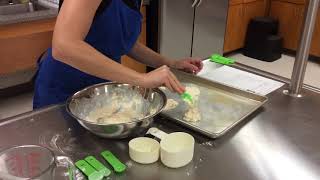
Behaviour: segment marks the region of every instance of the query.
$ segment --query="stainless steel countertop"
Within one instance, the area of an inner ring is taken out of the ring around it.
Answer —
[[[74,160],[78,160],[88,155],[94,155],[99,158],[99,153],[106,149],[113,151],[123,161],[127,164],[128,170],[122,175],[112,175],[112,179],[128,179],[133,180],[162,179],[169,180],[173,179],[196,180],[216,179],[231,180],[237,179],[256,180],[271,180],[275,179],[287,180],[300,179],[298,180],[320,179],[320,95],[309,91],[305,91],[306,97],[297,100],[283,94],[281,89],[269,95],[269,102],[245,121],[218,140],[210,140],[161,117],[157,119],[154,125],[167,132],[178,131],[185,131],[193,134],[196,140],[195,155],[192,163],[183,168],[171,169],[164,167],[160,162],[150,165],[139,165],[130,160],[128,154],[127,140],[113,140],[103,139],[91,134],[65,113],[64,106],[54,106],[38,111],[27,113],[13,118],[0,121],[0,148],[13,145],[32,144],[41,144],[49,147],[54,150],[56,154],[66,154]]]

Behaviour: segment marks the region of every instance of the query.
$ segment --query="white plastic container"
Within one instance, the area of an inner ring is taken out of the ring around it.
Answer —
[[[177,168],[182,167],[186,165],[192,161],[194,152],[194,147],[195,141],[193,137],[189,134],[182,132],[175,132],[177,133],[172,133],[167,135],[161,139],[160,146],[160,155],[162,163],[166,166],[172,168]]]
[[[160,150],[160,146],[159,142],[153,139],[145,137],[141,137],[133,139],[129,142],[129,155],[132,160],[139,163],[144,164],[150,164],[155,162],[158,161],[159,157]]]

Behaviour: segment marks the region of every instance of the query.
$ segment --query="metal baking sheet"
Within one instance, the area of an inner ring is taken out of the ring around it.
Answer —
[[[168,99],[172,99],[178,102],[179,104],[175,109],[162,111],[162,115],[185,126],[212,138],[216,138],[220,137],[255,111],[265,103],[268,99],[267,97],[258,95],[219,83],[179,71],[173,71],[179,80],[186,86],[193,86],[199,88],[200,94],[198,102],[196,103],[199,109],[201,116],[201,120],[197,122],[188,122],[183,119],[188,107],[187,103],[182,100],[178,94],[173,93],[166,89],[163,89]]]

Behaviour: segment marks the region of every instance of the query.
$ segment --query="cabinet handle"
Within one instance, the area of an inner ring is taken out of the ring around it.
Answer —
[[[192,6],[192,8],[195,8],[199,1],[200,0],[194,0]]]

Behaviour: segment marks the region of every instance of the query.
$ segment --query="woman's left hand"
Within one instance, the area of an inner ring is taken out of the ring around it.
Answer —
[[[175,60],[171,66],[173,68],[185,71],[186,72],[196,74],[200,72],[202,70],[203,66],[202,60],[199,58],[193,58],[189,57],[191,58],[187,58],[176,61]]]

